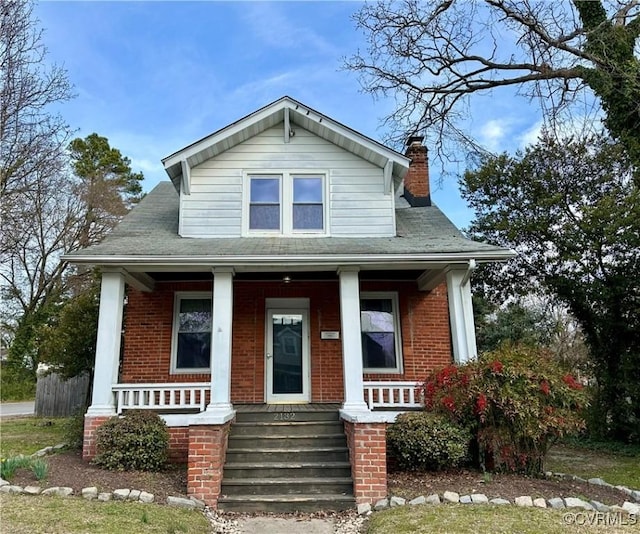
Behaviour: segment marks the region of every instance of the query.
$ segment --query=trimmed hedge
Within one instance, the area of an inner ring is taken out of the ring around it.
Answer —
[[[387,428],[387,441],[389,453],[395,458],[400,469],[412,471],[439,470],[460,466],[467,460],[471,437],[470,432],[462,427],[451,422],[447,417],[436,414],[420,412],[400,414],[394,423]]]
[[[155,413],[142,410],[131,410],[122,417],[114,417],[104,423],[96,432],[96,443],[97,453],[93,461],[96,466],[111,470],[127,470],[158,471],[164,468],[167,461],[168,454],[169,434],[165,422]]]

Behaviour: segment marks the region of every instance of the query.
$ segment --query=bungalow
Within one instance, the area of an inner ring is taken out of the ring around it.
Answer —
[[[133,408],[158,410],[169,426],[172,459],[188,462],[188,493],[212,506],[230,510],[345,508],[386,496],[385,429],[398,413],[421,406],[421,381],[432,368],[476,357],[476,349],[469,278],[477,263],[506,260],[512,253],[508,250],[466,239],[431,201],[426,150],[421,137],[410,137],[403,155],[290,98],[284,97],[163,159],[170,181],[159,183],[101,244],[66,255],[66,261],[100,268],[102,283],[92,402],[85,417],[83,458],[95,456],[95,430],[107,419]]]

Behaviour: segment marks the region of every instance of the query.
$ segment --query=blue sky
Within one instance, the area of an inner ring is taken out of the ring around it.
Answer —
[[[374,139],[383,139],[379,120],[394,107],[393,99],[376,100],[361,91],[355,74],[342,69],[342,59],[365,45],[350,16],[361,6],[359,2],[42,2],[36,6],[35,12],[45,30],[43,39],[49,51],[49,61],[64,65],[78,97],[59,108],[66,121],[83,137],[96,131],[132,160],[133,168],[145,174],[144,190],[150,190],[158,181],[167,179],[160,159],[286,94]],[[470,131],[494,151],[514,150],[535,137],[540,122],[537,108],[525,100],[501,96],[480,98],[468,123]],[[439,166],[432,166],[433,199],[458,226],[465,227],[473,216],[459,196],[456,178],[446,177],[438,187]],[[464,165],[450,169],[454,174],[464,172]]]

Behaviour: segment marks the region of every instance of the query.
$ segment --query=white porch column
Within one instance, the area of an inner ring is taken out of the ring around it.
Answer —
[[[446,275],[451,333],[453,346],[454,362],[459,363],[464,363],[477,357],[477,351],[470,284],[470,275],[474,265],[470,265],[468,270],[450,270]]]
[[[204,418],[208,424],[221,424],[231,419],[234,413],[230,398],[231,374],[233,295],[233,278],[234,272],[232,268],[214,268],[213,273],[213,310],[211,341],[211,390],[210,403],[205,412],[197,419]]]
[[[340,303],[342,338],[344,389],[345,394],[342,412],[347,414],[369,412],[368,406],[364,401],[363,369],[360,312],[359,275],[359,267],[343,267],[338,270],[340,287]]]
[[[92,397],[92,403],[87,412],[89,416],[116,415],[112,391],[112,385],[117,383],[121,341],[125,283],[123,274],[119,272],[103,272],[102,277],[97,336],[95,367]]]

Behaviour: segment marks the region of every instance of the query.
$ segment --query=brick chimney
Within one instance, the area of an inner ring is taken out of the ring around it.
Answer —
[[[408,171],[404,179],[404,197],[412,207],[431,206],[429,175],[427,148],[422,144],[424,136],[411,136],[407,141],[407,148],[405,155],[412,160]]]

